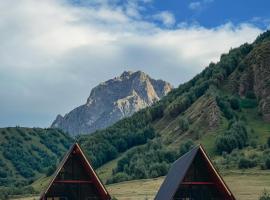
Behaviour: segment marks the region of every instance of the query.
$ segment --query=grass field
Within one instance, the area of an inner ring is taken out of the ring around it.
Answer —
[[[232,191],[235,195],[237,200],[257,200],[264,189],[270,190],[270,172],[259,171],[251,171],[245,172],[235,171],[233,172],[228,172],[223,176],[226,182],[229,186]],[[115,197],[119,200],[152,200],[159,188],[163,180],[163,176],[162,178],[152,179],[140,180],[124,182],[116,184],[108,185],[107,188],[111,195]],[[23,198],[16,198],[22,200],[33,200],[38,198],[36,197],[27,197]]]

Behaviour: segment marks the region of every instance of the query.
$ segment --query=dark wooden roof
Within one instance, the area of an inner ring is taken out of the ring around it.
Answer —
[[[80,147],[78,143],[74,143],[64,157],[60,163],[56,171],[55,171],[49,184],[41,194],[40,196],[40,200],[44,199],[43,198],[52,186],[57,176],[65,164],[68,159],[71,155],[73,151],[77,151],[79,156],[81,157],[84,165],[88,173],[89,173],[93,180],[93,182],[97,188],[103,200],[107,200],[111,199],[111,198],[108,192],[98,176],[87,159],[85,155]]]
[[[212,172],[218,181],[219,186],[221,186],[230,198],[231,200],[235,200],[235,198],[217,171],[214,167],[206,153],[201,145],[196,147],[195,147],[191,150],[185,154],[173,163],[164,181],[160,187],[160,188],[155,198],[155,200],[172,200],[181,183],[182,183],[188,170],[193,162],[196,155],[200,152],[202,153],[204,160],[205,158],[210,167]]]
[[[189,167],[193,161],[199,149],[199,147],[196,147],[192,149],[192,150],[185,154],[173,163],[171,168],[168,173],[157,194],[155,198],[155,200],[168,200],[172,199],[180,184],[183,180]]]

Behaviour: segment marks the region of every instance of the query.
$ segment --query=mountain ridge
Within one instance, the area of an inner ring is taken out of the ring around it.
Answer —
[[[50,127],[54,128],[58,128],[69,133],[74,136],[81,134],[87,134],[93,132],[98,129],[106,128],[107,126],[111,125],[120,119],[131,116],[134,112],[151,105],[167,94],[172,88],[171,84],[162,80],[157,80],[153,79],[148,75],[141,71],[131,72],[133,71],[125,71],[119,76],[101,83],[92,89],[86,103],[74,109],[63,116],[58,115]]]

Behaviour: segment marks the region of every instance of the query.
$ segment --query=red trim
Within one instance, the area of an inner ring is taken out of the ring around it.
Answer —
[[[79,180],[57,180],[53,182],[56,183],[77,183],[75,184],[79,183],[77,184],[84,183],[93,183],[93,181],[89,181]]]
[[[187,185],[213,185],[216,183],[210,182],[183,182],[180,184]]]

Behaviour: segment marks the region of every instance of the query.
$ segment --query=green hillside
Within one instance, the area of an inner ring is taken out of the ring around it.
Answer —
[[[256,170],[266,170],[270,168],[270,141],[267,141],[270,136],[270,86],[269,82],[270,74],[269,64],[270,60],[270,32],[268,31],[258,37],[253,44],[243,44],[239,48],[231,49],[228,53],[221,55],[219,63],[212,63],[191,80],[175,89],[155,105],[135,113],[132,117],[121,120],[114,125],[106,129],[98,131],[91,135],[80,136],[79,141],[94,165],[103,175],[103,179],[109,183],[138,179],[153,178],[165,175],[171,163],[197,143],[202,143],[214,161],[217,167],[221,169],[241,169],[252,168]]]
[[[5,194],[9,194],[32,193],[37,192],[29,185],[44,175],[51,175],[54,171],[57,163],[70,146],[72,139],[61,131],[54,129],[29,128],[15,127],[13,128],[10,127],[6,128],[0,128],[0,198],[5,199]]]

